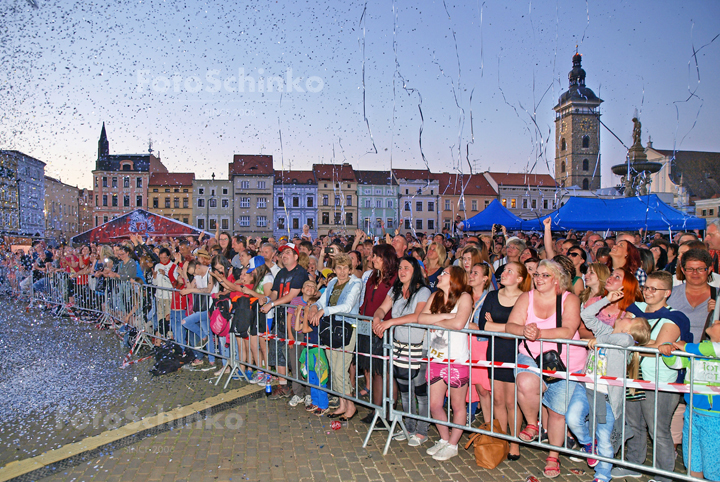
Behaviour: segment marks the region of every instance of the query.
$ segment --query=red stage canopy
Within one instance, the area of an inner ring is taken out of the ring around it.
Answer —
[[[130,234],[138,234],[157,237],[163,236],[176,237],[200,235],[203,231],[184,223],[141,209],[137,209],[129,213],[73,237],[71,241],[78,244],[97,243],[109,243],[128,238]],[[205,232],[206,236],[212,236],[212,233]]]

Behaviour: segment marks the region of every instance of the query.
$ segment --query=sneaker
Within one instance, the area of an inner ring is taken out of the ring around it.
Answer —
[[[642,474],[624,467],[617,466],[612,468],[611,474],[611,478],[616,479],[629,477],[634,478],[638,478],[642,477]]]
[[[291,407],[295,407],[304,399],[296,395],[295,395],[290,399],[289,404]]]
[[[433,445],[433,446],[426,450],[427,455],[429,455],[433,456],[437,453],[443,448],[449,444],[449,442],[441,439]]]
[[[337,397],[331,397],[329,400],[329,407],[332,408],[338,408],[339,406],[339,398]]]
[[[431,457],[435,460],[441,461],[445,461],[450,459],[458,455],[458,445],[451,445],[447,443],[438,451]]]
[[[414,447],[422,445],[422,444],[428,440],[428,437],[426,436],[421,435],[417,434],[412,434],[414,435],[411,435],[408,441],[408,446]]]
[[[593,446],[593,445],[589,444],[583,446],[583,450],[587,453],[592,454],[593,452],[593,447],[596,454],[597,452],[597,440],[594,441],[594,447]],[[599,462],[599,460],[592,458],[588,458],[587,461],[589,468],[593,468],[597,466]]]
[[[312,400],[311,395],[306,395],[304,398],[304,404],[306,408],[312,405]]]
[[[289,398],[291,394],[291,390],[289,386],[285,385],[276,385],[273,389],[271,394],[269,397],[270,400],[278,400],[284,398]]]
[[[403,441],[407,439],[404,432],[402,431],[400,431],[393,436],[393,440],[398,441]]]
[[[323,416],[329,412],[330,412],[330,409],[328,408],[323,409],[318,407],[316,409],[311,412],[313,414],[319,417]]]
[[[569,457],[570,460],[576,462],[587,462],[589,467],[594,468],[599,462],[597,459],[587,458],[573,455]],[[585,453],[592,454],[592,448],[593,450],[592,444],[588,443],[589,444],[582,444],[578,450]]]
[[[254,383],[252,382],[253,376],[253,371],[249,369],[245,371],[245,376],[250,383]]]
[[[254,380],[250,382],[260,386],[263,387],[266,385],[266,376],[263,372],[259,371],[257,371],[253,379]]]
[[[309,404],[311,405],[306,406],[306,411],[311,412],[313,412],[319,408],[319,407],[313,404]]]

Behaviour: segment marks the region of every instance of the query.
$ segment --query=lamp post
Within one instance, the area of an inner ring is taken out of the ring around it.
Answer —
[[[215,177],[215,173],[212,173],[212,180],[210,188],[210,192],[211,194],[207,201],[206,208],[206,228],[209,232],[210,230],[210,222],[209,213],[210,203],[214,196],[212,194],[212,190],[214,186]]]

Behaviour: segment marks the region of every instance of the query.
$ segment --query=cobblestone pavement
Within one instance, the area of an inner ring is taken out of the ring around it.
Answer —
[[[424,454],[430,443],[414,448],[403,442],[393,442],[386,457],[381,454],[387,432],[375,432],[367,448],[361,446],[368,426],[358,419],[367,412],[363,409],[347,425],[336,431],[331,429],[329,419],[309,414],[299,407],[291,409],[285,401],[271,401],[263,398],[223,412],[210,423],[200,422],[153,437],[62,471],[42,481],[113,481],[136,480],[159,481],[264,481],[272,480],[297,481],[464,481],[468,480],[523,481],[531,474],[541,479],[546,452],[525,447],[521,449],[522,458],[515,462],[505,462],[492,471],[475,466],[473,451],[460,448],[459,456],[445,462],[439,462]],[[585,463],[575,463],[562,456],[562,475],[556,480],[573,482],[591,480],[593,472]],[[570,468],[584,469],[585,475],[571,474]],[[431,427],[430,439],[437,440],[437,432]],[[460,442],[468,441],[466,434]]]
[[[182,371],[156,378],[147,373],[153,362],[149,360],[122,369],[118,368],[128,351],[117,336],[108,331],[99,331],[92,325],[79,323],[68,318],[57,318],[35,309],[26,314],[26,305],[3,297],[0,301],[0,418],[0,468],[12,461],[24,459],[127,423],[131,418],[142,418],[220,394],[223,390],[211,383],[213,371]],[[232,381],[228,389],[241,387],[240,382]]]

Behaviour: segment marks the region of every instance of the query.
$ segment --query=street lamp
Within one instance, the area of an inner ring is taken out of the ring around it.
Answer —
[[[212,194],[212,189],[214,185],[215,177],[215,173],[212,173],[211,178],[212,176],[212,180],[210,188],[211,195],[208,199],[206,207],[206,228],[209,232],[210,230],[210,222],[209,213],[210,203],[214,196]]]

